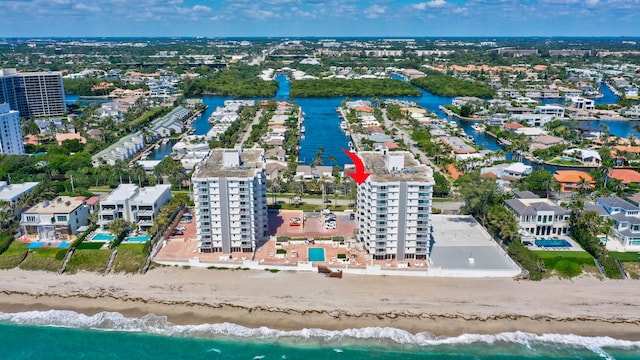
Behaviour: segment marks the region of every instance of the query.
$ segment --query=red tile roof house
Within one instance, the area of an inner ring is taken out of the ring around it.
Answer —
[[[607,178],[620,180],[623,184],[628,186],[630,183],[640,184],[640,173],[634,170],[628,169],[613,169],[607,176]]]
[[[568,192],[572,191],[577,188],[579,182],[583,179],[589,183],[591,189],[595,186],[595,182],[592,178],[588,173],[582,171],[572,170],[557,170],[555,175],[553,175],[556,181],[560,183],[561,187],[560,192]]]

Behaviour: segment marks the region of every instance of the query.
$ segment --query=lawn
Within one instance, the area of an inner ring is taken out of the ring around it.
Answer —
[[[8,269],[13,268],[19,265],[22,261],[26,255],[27,249],[28,244],[23,242],[17,241],[13,241],[9,247],[5,252],[0,255],[0,269]]]
[[[544,261],[545,268],[549,271],[555,270],[560,276],[567,277],[574,277],[580,275],[585,270],[592,271],[595,267],[594,259],[591,255],[583,251],[533,251],[537,256]]]
[[[104,242],[83,242],[79,244],[76,249],[81,250],[98,250],[106,243]]]
[[[640,262],[640,257],[639,259],[640,254],[637,252],[609,252],[609,255],[620,260],[622,262]]]
[[[123,244],[118,247],[118,252],[113,265],[112,272],[136,273],[139,272],[143,265],[145,264],[147,257],[144,244]]]
[[[66,249],[50,248],[42,248],[40,249],[29,249],[29,253],[26,259],[20,264],[20,268],[26,270],[38,270],[56,272],[60,269],[67,251]]]
[[[104,272],[108,263],[112,251],[105,250],[85,249],[80,249],[75,251],[68,264],[67,265],[65,272],[72,274],[82,270],[94,272]]]

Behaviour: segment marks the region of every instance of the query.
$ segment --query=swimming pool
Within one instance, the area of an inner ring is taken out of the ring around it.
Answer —
[[[325,260],[325,253],[323,248],[308,248],[308,257],[309,261],[314,262],[324,262]]]
[[[142,243],[146,242],[150,239],[149,235],[143,235],[141,236],[131,237],[127,237],[125,240],[125,242],[129,242]]]
[[[30,249],[45,248],[45,247],[52,248],[56,248],[65,249],[69,247],[70,243],[68,242],[62,242],[58,244],[55,246],[51,246],[52,244],[50,243],[45,244],[45,242],[32,242],[26,247]],[[54,245],[57,243],[53,243],[53,244]]]
[[[114,235],[110,235],[105,233],[97,233],[93,238],[92,240],[95,241],[110,241],[114,239],[115,237]]]
[[[538,239],[540,240],[535,240],[535,242],[536,246],[541,247],[548,247],[552,248],[563,247],[571,247],[572,245],[568,241],[561,239]]]

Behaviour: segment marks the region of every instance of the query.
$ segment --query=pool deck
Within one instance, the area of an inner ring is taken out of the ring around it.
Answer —
[[[568,236],[564,235],[559,235],[555,236],[539,236],[534,239],[529,241],[533,244],[527,246],[530,250],[539,251],[585,251],[575,241]],[[539,246],[535,244],[535,240],[563,240],[567,242],[570,246]]]

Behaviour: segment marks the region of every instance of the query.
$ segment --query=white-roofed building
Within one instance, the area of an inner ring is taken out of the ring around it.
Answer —
[[[103,199],[100,204],[100,211],[98,223],[103,226],[112,221],[118,219],[123,219],[128,222],[137,223],[141,230],[146,231],[153,225],[153,221],[161,209],[172,197],[170,185],[158,185],[151,187],[145,187],[141,188],[134,184],[122,184]]]

